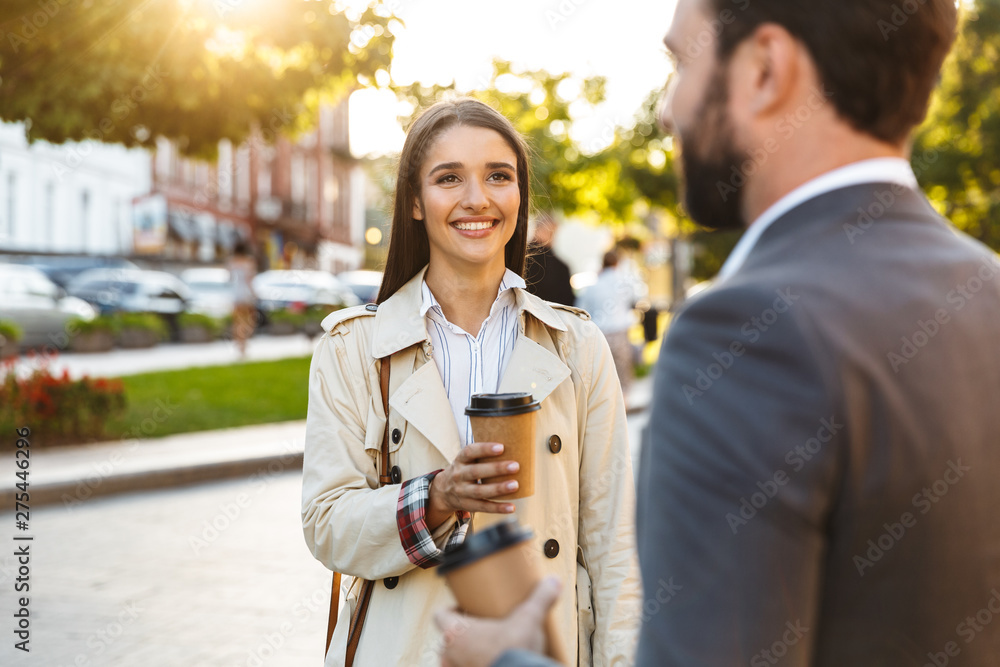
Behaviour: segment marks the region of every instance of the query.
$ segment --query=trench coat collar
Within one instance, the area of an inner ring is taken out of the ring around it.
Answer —
[[[519,288],[514,288],[520,323],[519,336],[499,388],[501,392],[530,392],[535,400],[544,400],[571,372],[559,356],[527,335],[525,315],[530,314],[545,326],[561,331],[567,329],[554,309],[542,300]],[[462,447],[457,427],[449,409],[446,418],[441,409],[450,404],[435,363],[410,362],[401,358],[401,367],[414,366],[412,373],[390,392],[390,405],[404,420],[423,434],[448,463],[454,459]],[[382,358],[418,344],[430,346],[424,319],[419,313],[422,301],[421,288],[426,266],[378,308],[373,335],[373,357]]]
[[[382,358],[416,344],[430,343],[424,318],[420,313],[422,298],[421,287],[427,267],[425,266],[395,293],[380,305],[376,314],[372,350],[374,358]],[[516,306],[522,319],[524,313],[530,314],[547,326],[558,331],[566,331],[566,327],[562,322],[560,317],[548,303],[520,288],[515,289]]]

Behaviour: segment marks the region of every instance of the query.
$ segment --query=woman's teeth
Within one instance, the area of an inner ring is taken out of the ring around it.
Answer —
[[[467,222],[463,223],[455,223],[456,228],[463,231],[475,231],[488,229],[493,226],[493,222]]]

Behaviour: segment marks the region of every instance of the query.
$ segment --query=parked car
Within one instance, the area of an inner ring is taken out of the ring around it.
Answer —
[[[301,311],[311,306],[328,306],[341,307],[358,305],[362,302],[350,289],[330,273],[314,270],[272,270],[258,274],[253,280],[253,287],[258,299],[258,306],[266,318],[269,313],[279,310]]]
[[[54,283],[65,289],[76,276],[85,271],[98,268],[117,269],[130,269],[137,270],[138,266],[126,259],[117,257],[82,255],[75,256],[67,255],[17,255],[12,257],[10,261],[20,264],[31,266],[40,270]]]
[[[180,277],[190,290],[191,296],[188,308],[189,312],[204,314],[212,317],[221,318],[231,315],[234,309],[234,291],[229,270],[224,268],[196,268],[183,271]]]
[[[383,273],[379,271],[365,270],[354,270],[341,273],[335,276],[345,285],[364,303],[375,303],[382,280]]]
[[[19,345],[23,348],[50,345],[60,346],[67,321],[74,318],[90,320],[96,316],[95,309],[85,301],[72,296],[67,296],[65,291],[49,279],[39,270],[29,266],[14,264],[0,264],[0,319],[12,321],[24,332]]]

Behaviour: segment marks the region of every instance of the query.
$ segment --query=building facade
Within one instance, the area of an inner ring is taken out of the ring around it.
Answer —
[[[249,241],[266,268],[316,268],[336,273],[358,267],[363,261],[364,233],[364,177],[349,151],[347,102],[321,108],[312,130],[291,141],[279,132],[291,119],[276,115],[271,128],[258,129],[243,145],[236,147],[225,141],[219,144],[218,159],[213,163],[185,158],[172,141],[159,140],[153,164],[152,189],[149,200],[139,206],[152,212],[143,226],[162,230],[158,241],[142,245],[137,251],[182,260],[208,262],[224,257],[239,239]]]
[[[133,251],[133,201],[150,191],[150,157],[148,152],[92,141],[55,145],[41,141],[29,146],[22,123],[1,123],[0,128],[0,252],[118,255],[129,256]]]

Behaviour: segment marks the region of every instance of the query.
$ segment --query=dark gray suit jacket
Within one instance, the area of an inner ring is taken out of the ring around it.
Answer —
[[[657,365],[652,417],[644,442],[639,473],[638,539],[645,603],[637,663],[644,666],[703,665],[875,666],[1000,665],[1000,263],[988,249],[953,231],[916,192],[883,183],[846,188],[817,197],[781,217],[762,235],[741,270],[685,305],[672,324]]]
[[[1000,264],[992,252],[956,232],[929,207],[922,195],[885,184],[845,188],[808,201],[776,221],[760,238],[744,266],[733,276],[688,303],[673,321],[658,362],[653,407],[639,471],[638,536],[645,602],[637,663],[643,667],[765,665],[852,667],[1000,664]],[[551,666],[545,658],[511,651],[496,667]]]

